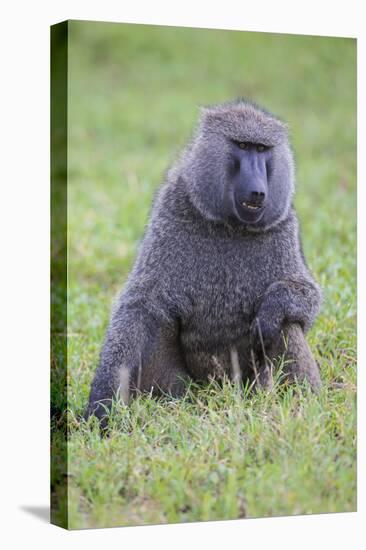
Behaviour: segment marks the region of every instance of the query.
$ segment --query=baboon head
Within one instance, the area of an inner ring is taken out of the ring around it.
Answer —
[[[269,113],[253,104],[242,100],[202,109],[199,125],[192,142],[183,157],[181,176],[186,183],[191,201],[204,217],[210,220],[243,225],[252,230],[261,230],[272,226],[285,218],[290,208],[294,185],[294,175],[293,158],[289,145],[286,125]]]

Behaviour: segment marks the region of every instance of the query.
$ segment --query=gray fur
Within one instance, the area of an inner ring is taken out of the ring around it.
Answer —
[[[273,359],[283,352],[288,359],[286,373],[289,379],[301,381],[306,378],[315,390],[320,384],[318,369],[305,340],[305,333],[314,322],[321,300],[320,290],[304,262],[300,244],[297,217],[291,204],[294,190],[294,163],[288,140],[286,125],[262,109],[250,103],[239,101],[202,109],[199,125],[193,138],[169,172],[156,197],[148,226],[131,273],[114,309],[91,390],[87,415],[103,416],[105,409],[100,403],[108,405],[113,397],[133,395],[137,390],[182,395],[188,379],[204,381],[223,372],[230,376],[234,369],[237,380],[238,374],[233,362],[239,362],[242,380],[254,380],[257,374],[258,383],[271,384],[266,356]],[[232,218],[232,190],[227,168],[230,157],[231,139],[271,145],[271,169],[269,173],[267,205],[261,218],[256,223],[248,223]]]

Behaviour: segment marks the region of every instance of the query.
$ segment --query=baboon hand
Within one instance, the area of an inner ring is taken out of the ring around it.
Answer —
[[[270,349],[280,341],[282,328],[282,319],[264,312],[259,311],[257,315],[254,319],[251,325],[250,336],[251,334],[251,344],[254,350],[259,353],[268,354]]]

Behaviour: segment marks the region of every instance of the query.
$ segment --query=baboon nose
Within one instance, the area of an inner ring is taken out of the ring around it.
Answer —
[[[263,205],[265,198],[265,194],[264,192],[252,191],[251,194],[251,203],[257,206],[259,206]]]

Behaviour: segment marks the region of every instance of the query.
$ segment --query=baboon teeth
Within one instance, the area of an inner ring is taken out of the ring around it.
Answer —
[[[254,209],[255,210],[259,208],[259,206],[251,205],[245,202],[243,202],[242,205],[250,209]]]

